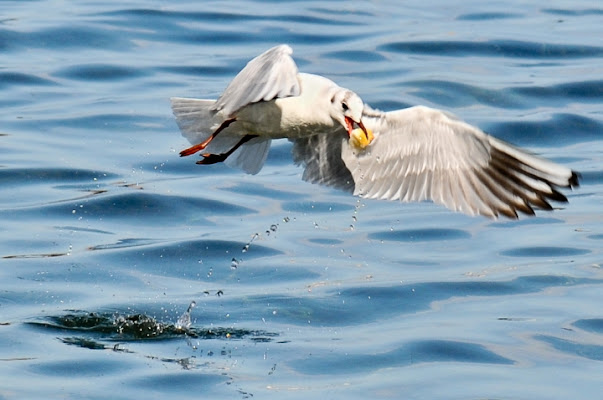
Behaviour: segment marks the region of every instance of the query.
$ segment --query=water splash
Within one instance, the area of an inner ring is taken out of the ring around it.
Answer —
[[[196,305],[196,301],[192,301],[186,311],[180,316],[175,325],[176,330],[187,330],[191,325],[191,319],[190,315],[192,310]]]
[[[252,237],[250,241],[243,247],[242,252],[245,253],[248,251],[251,245],[255,240],[259,238],[259,233],[255,233]]]
[[[352,222],[350,225],[350,229],[351,231],[355,230],[355,226],[358,221],[358,217],[359,211],[363,206],[364,208],[364,204],[361,199],[357,199],[356,201],[356,205],[355,205],[352,217]]]
[[[270,230],[266,230],[265,232],[267,236],[271,236],[269,235],[273,232],[276,232],[278,228],[278,224],[272,224],[269,229]]]
[[[256,232],[252,236],[250,240],[245,244],[241,250],[242,253],[246,253],[249,252],[252,244],[261,237],[261,233]],[[279,228],[279,223],[275,223],[270,225],[268,229],[265,230],[264,235],[265,237],[269,237],[272,233],[276,233]],[[238,259],[234,256],[231,260],[230,269],[236,270],[243,261],[242,257]],[[285,216],[282,220],[286,223],[290,222],[291,220],[290,216]],[[318,227],[316,223],[314,224]],[[295,220],[295,217],[292,219]]]

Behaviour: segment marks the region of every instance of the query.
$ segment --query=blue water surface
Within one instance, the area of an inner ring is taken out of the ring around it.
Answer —
[[[598,1],[523,2],[443,1],[111,1],[0,1],[0,399],[256,398],[261,399],[543,399],[599,398],[603,390],[603,155],[603,9]],[[189,144],[180,136],[169,106],[170,96],[216,98],[248,60],[280,42],[292,45],[300,71],[321,74],[355,91],[369,104],[385,111],[420,104],[448,110],[492,134],[582,172],[582,182],[554,212],[514,221],[466,217],[430,203],[410,204],[357,199],[348,194],[301,181],[301,169],[292,164],[288,141],[274,142],[267,164],[259,174],[251,177],[223,165],[201,166],[177,154]],[[192,302],[190,327],[182,316]]]

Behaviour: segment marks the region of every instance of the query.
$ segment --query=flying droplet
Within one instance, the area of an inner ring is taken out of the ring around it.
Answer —
[[[251,244],[259,237],[259,233],[255,233],[247,244],[243,247],[242,252],[244,253],[248,251],[250,247]]]
[[[192,301],[187,309],[179,318],[175,325],[175,328],[179,330],[185,330],[189,328],[191,324],[191,320],[190,316],[192,309],[196,306],[196,302]]]

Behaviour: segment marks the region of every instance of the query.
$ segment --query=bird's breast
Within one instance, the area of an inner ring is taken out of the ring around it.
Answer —
[[[308,109],[306,102],[298,97],[290,97],[268,101],[263,101],[251,104],[241,109],[236,116],[237,124],[244,134],[253,134],[273,139],[284,138],[292,139],[312,136],[323,133],[327,134],[337,131],[340,126],[335,124],[328,114],[328,110],[314,109]]]

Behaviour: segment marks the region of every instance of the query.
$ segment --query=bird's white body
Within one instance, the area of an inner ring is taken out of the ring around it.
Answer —
[[[229,115],[223,110],[214,110],[216,100],[204,100],[181,98],[172,98],[172,107],[177,116],[182,133],[192,143],[203,142],[226,121],[234,119],[205,149],[208,153],[223,153],[233,146],[242,138],[247,135],[257,136],[225,162],[232,166],[239,167],[252,174],[259,172],[266,158],[271,140],[285,138],[294,139],[322,134],[329,134],[337,131],[344,132],[343,127],[334,121],[326,111],[333,93],[342,89],[327,78],[315,75],[299,73],[297,77],[302,95],[257,102],[246,105]],[[326,112],[316,112],[316,105]]]
[[[286,97],[273,100],[254,103],[244,107],[236,113],[237,120],[233,125],[240,123],[241,130],[247,133],[253,134],[272,139],[289,138],[291,139],[325,133],[329,133],[343,128],[334,121],[327,112],[317,112],[317,106],[324,110],[326,110],[333,93],[341,88],[328,79],[317,75],[298,73],[301,94],[297,96]]]
[[[294,142],[293,157],[295,162],[304,166],[303,180],[348,190],[361,197],[406,201],[432,200],[454,210],[473,215],[517,217],[517,211],[533,215],[533,207],[552,210],[548,201],[568,201],[557,188],[578,186],[578,175],[570,169],[536,156],[493,137],[446,112],[422,106],[387,112],[378,111],[364,105],[356,94],[321,76],[298,73],[289,46],[278,46],[253,59],[230,84],[218,100],[172,99],[172,106],[182,133],[192,143],[209,140],[200,147],[211,153],[228,153],[225,162],[253,174],[257,173],[265,162],[271,139],[287,138]],[[364,132],[370,131],[375,138],[363,148],[349,144],[346,133],[352,133],[350,120],[357,122]]]

